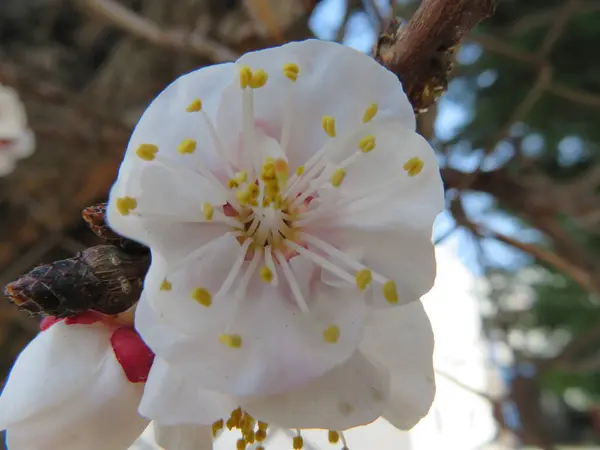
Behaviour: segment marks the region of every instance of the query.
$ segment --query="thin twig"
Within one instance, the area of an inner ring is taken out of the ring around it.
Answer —
[[[227,47],[213,40],[198,35],[189,30],[165,30],[151,20],[141,16],[113,0],[75,0],[75,2],[82,10],[103,20],[127,33],[144,40],[160,48],[191,53],[201,57],[208,58],[216,62],[229,61],[236,59],[238,55]]]

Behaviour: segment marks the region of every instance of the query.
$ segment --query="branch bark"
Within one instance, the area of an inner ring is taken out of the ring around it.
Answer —
[[[492,15],[495,7],[495,0],[423,0],[419,8],[406,26],[400,27],[397,22],[391,22],[380,38],[374,50],[374,57],[399,77],[415,111],[421,112],[431,106],[447,88],[448,74],[452,68],[451,58],[458,44],[479,22]]]

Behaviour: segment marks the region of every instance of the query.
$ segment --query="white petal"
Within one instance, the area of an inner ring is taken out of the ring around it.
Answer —
[[[107,450],[125,450],[129,448],[146,427],[149,422],[138,415],[137,410],[144,385],[130,383],[126,378],[121,366],[116,359],[110,346],[99,360],[101,367],[92,380],[86,380],[86,387],[75,396],[54,407],[45,410],[18,423],[9,426],[7,433],[7,443],[10,450]],[[43,384],[39,384],[39,392],[49,388]],[[59,325],[50,328],[47,332]]]
[[[0,398],[0,429],[4,429],[34,416],[46,413],[80,395],[96,378],[102,366],[107,351],[110,347],[109,332],[103,325],[68,325],[57,323],[34,338],[22,352],[15,362]]]
[[[420,300],[395,309],[375,312],[372,320],[366,330],[361,350],[371,358],[380,362],[389,368],[391,375],[391,398],[385,416],[394,426],[404,430],[410,429],[427,414],[435,396],[435,384],[432,359],[434,346],[434,338],[430,322]]]
[[[133,226],[139,225],[140,231],[135,234],[139,240],[168,261],[176,262],[198,248],[231,230],[231,227],[217,222],[206,222],[202,212],[202,205],[206,202],[216,208],[226,203],[225,196],[204,178],[195,173],[184,170],[179,171],[151,165],[140,173],[138,192],[132,190],[126,194],[137,199],[137,209],[142,217],[130,217]]]
[[[389,397],[389,373],[381,364],[374,362],[357,352],[349,360],[317,379],[291,392],[283,394],[259,398],[242,400],[242,408],[257,419],[286,428],[316,428],[342,430],[370,423],[382,415]]]
[[[254,92],[255,116],[257,123],[273,137],[279,139],[286,110],[293,109],[290,145],[286,150],[292,168],[302,164],[330,138],[323,132],[321,122],[323,115],[335,117],[338,135],[346,133],[362,124],[362,118],[366,108],[376,102],[379,106],[377,119],[393,117],[405,124],[408,128],[415,129],[414,113],[397,77],[367,55],[336,43],[314,40],[307,40],[247,54],[238,59],[237,65],[249,65],[253,70],[264,69],[270,76],[265,86]],[[219,127],[221,134],[234,144],[241,129],[241,90],[238,83],[232,83],[224,93],[222,107],[219,113]],[[282,69],[286,63],[296,63],[299,68],[299,75],[295,83],[284,77]],[[289,103],[289,89],[292,84],[295,91],[294,99]]]
[[[135,154],[139,144],[152,144],[158,146],[160,156],[165,158],[173,164],[180,165],[183,170],[196,167],[201,163],[220,174],[223,168],[218,160],[216,147],[201,113],[196,112],[190,113],[186,112],[186,108],[195,98],[202,99],[202,108],[209,117],[213,117],[220,101],[222,88],[236,75],[232,64],[222,64],[203,68],[180,77],[167,87],[151,104],[142,116],[132,135],[116,182],[109,197],[108,217],[111,227],[121,234],[132,239],[144,242],[138,225],[132,224],[138,219],[133,215],[123,216],[115,212],[115,199],[121,196],[131,196],[140,190],[140,175],[149,166],[148,162],[142,160]],[[176,149],[184,139],[194,139],[197,143],[197,150],[192,154],[180,155]]]
[[[377,146],[367,154],[361,154],[355,162],[346,167],[346,175],[340,187],[336,189],[328,189],[325,208],[329,208],[330,212],[324,219],[309,226],[336,228],[353,228],[379,230],[396,229],[403,227],[418,229],[423,228],[427,233],[431,233],[432,224],[436,217],[444,208],[444,190],[435,153],[425,139],[413,131],[395,122],[386,122],[372,125],[367,134],[374,134]],[[409,176],[402,166],[413,157],[420,158],[424,164],[422,171],[414,176]],[[361,201],[350,202],[345,199],[356,199]]]
[[[232,397],[212,391],[206,391],[199,389],[199,384],[194,380],[186,380],[169,366],[163,359],[156,358],[150,371],[139,408],[140,414],[166,426],[182,424],[200,424],[209,425],[223,417],[227,417],[238,406]]]
[[[26,158],[30,156],[34,153],[35,147],[35,135],[32,130],[26,128],[23,132],[12,149],[13,152],[18,159]]]
[[[12,154],[8,153],[4,154],[0,152],[0,177],[8,175],[13,172],[16,166],[16,158]]]
[[[302,314],[280,272],[278,286],[267,285],[256,276],[242,298],[236,299],[230,295],[213,298],[213,304],[207,308],[196,303],[189,295],[193,283],[176,294],[178,277],[172,277],[173,291],[160,292],[149,302],[142,301],[137,309],[136,327],[144,339],[156,354],[168,361],[175,369],[198,381],[202,387],[236,395],[253,395],[261,393],[277,393],[293,388],[321,375],[350,357],[360,342],[366,306],[356,289],[335,289],[316,282],[309,292],[307,299],[310,313]],[[195,279],[208,283],[222,270],[205,265],[193,265],[198,272]],[[234,333],[242,336],[243,344],[240,349],[230,349],[219,342],[219,336],[224,333]],[[324,342],[323,333],[331,324],[340,328],[339,342],[333,344]],[[223,263],[220,258],[208,258],[209,264],[218,265]],[[307,282],[318,276],[316,271],[313,277],[305,277]]]
[[[378,232],[353,230],[343,230],[319,231],[316,236],[341,250],[359,247],[363,257],[360,262],[375,272],[386,278],[394,281],[397,289],[399,306],[417,300],[431,289],[435,280],[436,272],[436,265],[434,247],[431,241],[430,232],[423,230],[400,230],[394,231],[382,231]],[[371,304],[377,308],[391,306],[383,297],[382,284],[373,281],[366,292],[371,300]]]
[[[213,450],[212,430],[210,426],[184,425],[172,426],[165,426],[154,424],[155,438],[158,445],[166,450]]]

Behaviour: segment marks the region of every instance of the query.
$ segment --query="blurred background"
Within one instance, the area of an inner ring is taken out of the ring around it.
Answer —
[[[419,130],[437,149],[445,183],[448,208],[435,225],[439,272],[435,288],[423,299],[437,333],[436,363],[439,394],[429,416],[412,433],[397,433],[383,421],[350,433],[354,449],[427,450],[443,446],[452,450],[530,448],[553,449],[600,449],[600,51],[600,1],[594,0],[500,0],[496,14],[471,33],[455,55],[455,68],[446,96],[419,117]],[[240,53],[313,36],[338,41],[370,54],[386,18],[410,19],[420,1],[349,0],[0,0],[0,284],[5,284],[40,263],[66,258],[98,242],[82,223],[80,209],[106,199],[131,130],[147,103],[178,75],[199,67],[236,58]],[[0,302],[0,379],[4,379],[15,357],[37,331],[39,323],[5,301]],[[292,448],[284,429],[274,437],[271,448]],[[310,448],[328,448],[323,437],[315,435]],[[152,449],[151,436],[137,446],[138,450]]]

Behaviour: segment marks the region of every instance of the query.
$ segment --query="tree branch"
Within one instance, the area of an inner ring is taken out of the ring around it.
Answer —
[[[76,5],[83,11],[103,20],[127,33],[146,41],[157,47],[169,50],[174,50],[191,53],[218,62],[235,60],[238,55],[227,47],[217,42],[194,33],[190,30],[186,31],[177,29],[163,30],[154,22],[137,14],[124,6],[112,0],[75,0]]]
[[[419,8],[406,26],[400,27],[398,23],[392,22],[376,44],[374,51],[375,59],[399,76],[415,111],[420,112],[432,105],[447,87],[448,74],[452,68],[451,57],[460,41],[480,22],[492,14],[495,6],[495,0],[423,0]]]

